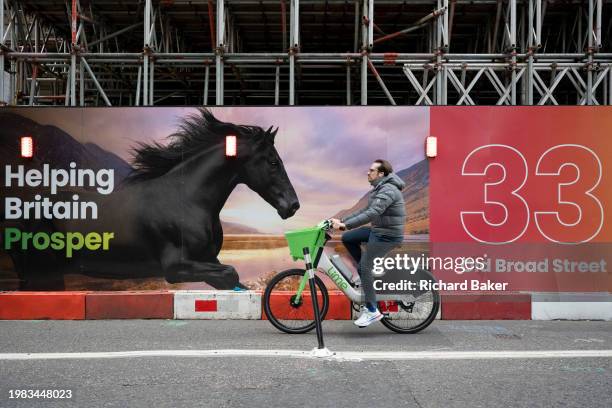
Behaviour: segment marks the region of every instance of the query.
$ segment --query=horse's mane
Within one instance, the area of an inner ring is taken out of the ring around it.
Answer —
[[[250,137],[264,132],[261,127],[255,126],[238,125],[220,121],[206,108],[199,108],[197,113],[191,114],[182,120],[177,131],[167,137],[172,140],[166,147],[156,142],[150,144],[138,143],[134,151],[133,170],[126,179],[127,183],[149,180],[162,176],[183,161],[207,148],[224,142],[226,134],[233,134]]]

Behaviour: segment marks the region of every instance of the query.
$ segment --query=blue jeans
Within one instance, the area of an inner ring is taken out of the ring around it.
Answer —
[[[396,237],[377,234],[373,233],[370,227],[362,227],[346,232],[342,236],[342,242],[358,265],[358,271],[365,296],[365,300],[366,304],[370,310],[376,307],[376,294],[373,284],[372,266],[374,258],[383,256],[392,249],[396,247],[403,241],[403,237]],[[365,257],[361,249],[361,243],[366,243],[366,246]]]

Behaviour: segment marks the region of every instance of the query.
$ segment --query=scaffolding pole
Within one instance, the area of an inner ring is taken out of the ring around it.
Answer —
[[[204,90],[203,97],[203,105],[206,106],[208,105],[209,83],[209,80],[210,66],[208,63],[205,68]]]
[[[155,62],[152,58],[149,64],[150,68],[149,79],[149,88],[150,86],[149,93],[149,106],[153,106],[154,94],[154,70]]]
[[[516,53],[516,0],[510,0],[510,47],[509,49],[511,57],[511,104],[516,105],[517,76],[516,67],[517,60]]]
[[[361,33],[362,35],[361,64],[361,105],[368,105],[368,85],[367,81],[368,77],[368,70],[369,54],[373,45],[373,0],[363,0],[363,12],[361,21],[362,27]]]
[[[142,106],[148,106],[151,100],[149,95],[151,86],[150,85],[150,68],[151,42],[151,32],[152,24],[151,20],[152,10],[152,0],[145,0],[144,18],[143,35],[143,63],[142,76],[143,80],[142,87],[143,101]]]
[[[84,68],[83,61],[82,59],[79,65],[79,81],[80,79],[79,94],[80,105],[81,107],[85,106],[84,101],[85,98],[84,93],[85,95]]]
[[[6,103],[5,88],[5,56],[4,33],[5,29],[4,24],[4,16],[5,0],[0,0],[0,104]]]
[[[543,19],[542,12],[542,0],[529,0],[528,7],[528,41],[527,56],[528,65],[527,69],[526,86],[527,97],[526,104],[530,105],[534,105],[534,61],[535,55],[541,46],[541,28]]]
[[[296,60],[296,56],[299,52],[299,46],[300,42],[299,33],[299,0],[290,0],[290,42],[291,46],[289,50],[289,105],[295,105],[296,98],[295,81]]]
[[[140,104],[140,100],[141,82],[142,70],[143,70],[141,65],[139,65],[138,68],[137,79],[136,86],[135,105],[135,106],[139,106]]]
[[[77,56],[73,53],[71,56],[70,75],[70,105],[72,106],[76,106],[76,60]]]
[[[217,40],[215,53],[216,69],[216,105],[221,106],[224,104],[224,66],[225,36],[225,17],[224,0],[217,0],[216,5],[217,5],[216,16],[216,40]]]
[[[149,59],[148,55],[145,54],[143,58],[143,63],[142,76],[143,80],[142,85],[142,91],[143,97],[142,106],[147,106],[148,104],[148,92],[149,88],[148,83],[149,63]]]
[[[436,45],[434,50],[433,50],[436,56],[435,75],[435,82],[436,88],[435,99],[435,103],[444,105],[446,102],[446,81],[447,72],[442,62],[443,57],[448,48],[448,40],[449,36],[448,31],[448,0],[437,0],[437,10],[428,16],[436,17],[435,43]],[[420,20],[427,21],[425,18]]]
[[[586,105],[593,105],[593,55],[594,51],[593,42],[593,18],[594,4],[593,0],[588,0],[588,13],[587,20],[588,18],[587,45],[587,64],[586,68],[587,72],[586,97]]]
[[[87,71],[94,83],[99,92],[107,106],[112,106],[106,94],[100,84],[98,80],[94,74],[86,60],[83,58],[81,58],[81,62]]]
[[[349,64],[347,64],[346,69],[346,105],[349,106],[352,104],[351,91],[351,68]]]
[[[275,86],[274,101],[274,105],[277,106],[279,105],[280,77],[280,65],[276,65],[275,80]]]

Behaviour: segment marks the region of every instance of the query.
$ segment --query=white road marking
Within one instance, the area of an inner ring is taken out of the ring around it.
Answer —
[[[380,360],[484,360],[507,359],[540,359],[563,358],[612,358],[612,350],[551,350],[529,351],[411,351],[396,352],[342,351],[334,352],[330,355],[319,353],[314,350],[309,351],[291,350],[260,350],[238,349],[221,349],[217,350],[149,350],[133,351],[99,352],[49,353],[0,353],[0,361],[13,360],[50,360],[95,359],[138,358],[157,357],[194,357],[198,358],[209,357],[280,357],[314,359],[321,358],[330,360],[345,361]]]

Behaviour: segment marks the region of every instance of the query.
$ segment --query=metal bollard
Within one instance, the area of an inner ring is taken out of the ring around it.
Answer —
[[[304,258],[306,265],[306,271],[309,275],[309,283],[312,300],[314,311],[315,323],[316,331],[318,342],[318,349],[325,349],[322,330],[320,313],[318,307],[318,301],[316,293],[315,275],[315,271],[311,261],[311,257],[309,252],[309,248],[305,247],[303,250]]]

